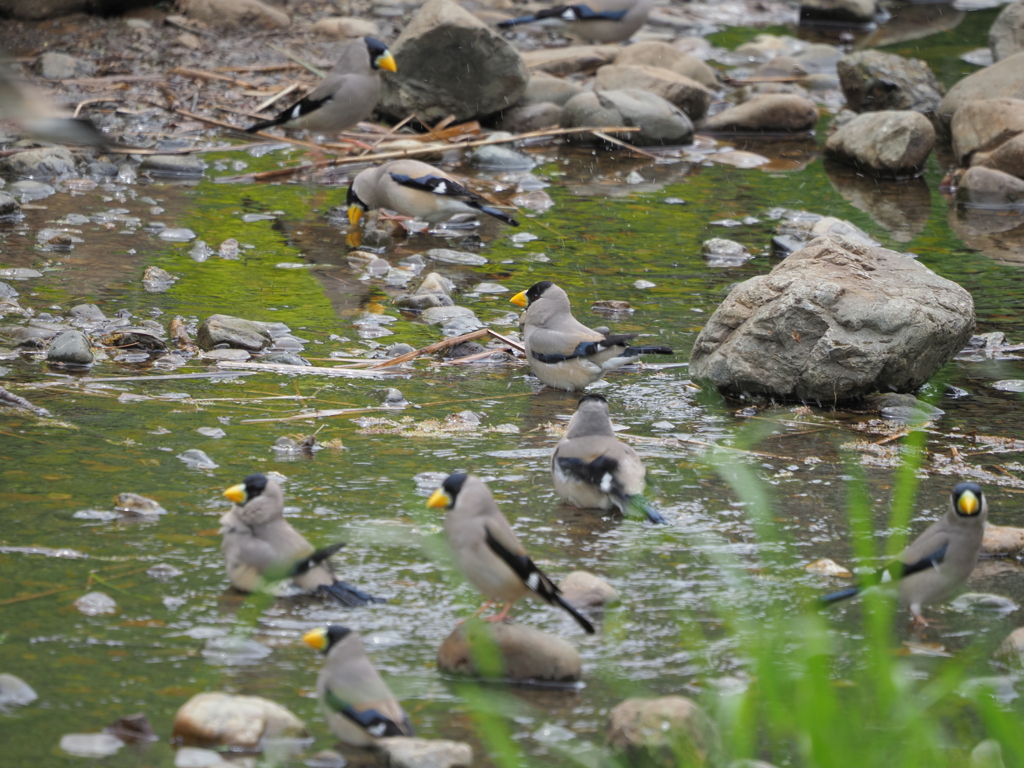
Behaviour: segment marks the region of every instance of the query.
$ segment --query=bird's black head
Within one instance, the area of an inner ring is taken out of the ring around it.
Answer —
[[[327,636],[327,644],[325,650],[325,652],[343,639],[351,633],[350,629],[341,625],[333,624],[327,628],[326,638]]]
[[[373,37],[368,36],[363,38],[370,56],[371,66],[375,69],[385,69],[392,72],[397,71],[395,61],[391,53],[383,42]]]
[[[526,297],[528,301],[528,305],[531,304],[543,295],[548,289],[554,285],[551,281],[541,281],[530,287],[526,292]]]
[[[584,403],[592,401],[602,403],[606,405],[608,403],[607,399],[602,396],[598,394],[584,394],[578,402],[578,408],[584,404]]]
[[[245,488],[246,496],[247,501],[260,496],[266,488],[268,480],[266,476],[259,473],[248,475],[244,480],[243,484]]]
[[[978,514],[984,507],[984,497],[982,489],[979,484],[971,482],[964,482],[955,486],[951,493],[951,497],[953,508],[957,515],[964,517],[972,517]]]
[[[455,505],[457,497],[466,481],[469,475],[463,473],[453,473],[447,477],[440,487],[434,491],[428,500],[427,506],[431,508],[442,508],[450,509]]]

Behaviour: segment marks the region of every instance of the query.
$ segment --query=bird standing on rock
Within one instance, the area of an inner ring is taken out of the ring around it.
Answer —
[[[580,390],[603,377],[607,372],[622,367],[641,354],[673,354],[673,350],[664,346],[629,346],[628,342],[638,334],[623,334],[613,335],[589,328],[578,321],[572,314],[568,297],[565,291],[549,281],[542,281],[515,295],[509,300],[518,306],[527,308],[520,318],[526,355],[533,374],[543,383],[550,387],[571,391]]]
[[[627,40],[646,22],[653,5],[652,0],[589,0],[571,5],[558,5],[522,17],[500,22],[497,26],[504,28],[551,19],[561,21],[568,33],[589,41],[605,43]]]
[[[327,559],[345,545],[340,542],[318,551],[284,519],[282,491],[276,481],[261,474],[253,474],[245,478],[244,482],[224,490],[224,495],[236,504],[221,518],[222,548],[230,581],[235,588],[244,592],[256,591],[263,583],[289,579],[303,590],[328,596],[347,606],[360,606],[372,602],[386,602],[337,579]]]
[[[408,717],[368,658],[360,635],[339,624],[310,630],[302,638],[306,644],[324,653],[326,657],[317,680],[317,695],[329,729],[344,743],[357,747],[373,746],[377,739],[393,736],[413,736],[414,732]]]
[[[371,115],[380,98],[380,86],[379,69],[397,72],[396,62],[384,43],[371,36],[346,42],[336,65],[313,91],[272,120],[257,123],[247,128],[249,134],[279,125],[291,130],[304,130],[314,133],[332,134],[348,129]]]
[[[558,443],[552,456],[552,475],[556,493],[566,502],[576,507],[609,510],[614,507],[624,514],[628,514],[632,508],[641,511],[654,523],[662,524],[666,520],[642,496],[645,485],[645,468],[633,448],[619,441],[612,427],[607,399],[599,395],[587,394],[580,399],[575,413],[569,423],[565,437]]]
[[[360,172],[350,184],[347,196],[347,212],[350,223],[355,227],[366,210],[382,208],[430,223],[439,223],[457,214],[483,212],[513,226],[518,226],[518,222],[508,214],[487,205],[485,200],[452,176],[429,164],[414,160],[396,160]]]
[[[858,594],[869,587],[890,582],[898,582],[899,603],[910,608],[916,626],[928,626],[921,609],[925,605],[943,600],[965,582],[973,570],[980,552],[988,510],[987,501],[979,484],[965,481],[955,486],[951,492],[949,506],[945,515],[930,526],[889,564],[854,586],[822,597],[821,602],[827,605]]]
[[[444,523],[446,535],[457,564],[470,583],[488,599],[474,615],[478,616],[495,602],[505,602],[504,608],[499,614],[487,617],[485,621],[496,622],[505,620],[515,602],[532,592],[551,605],[556,605],[567,611],[589,635],[595,632],[593,625],[562,597],[559,589],[531,560],[509,524],[498,508],[488,487],[481,479],[473,475],[454,473],[429,497],[427,506],[431,508],[448,508]]]

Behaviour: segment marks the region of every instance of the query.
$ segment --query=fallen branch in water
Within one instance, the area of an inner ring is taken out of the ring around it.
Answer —
[[[328,368],[324,367],[250,362],[228,361],[218,361],[218,367],[222,369],[285,374],[314,375],[339,376],[345,377],[371,379],[383,375],[387,375],[391,372],[353,369],[349,368]]]
[[[447,338],[427,346],[372,365],[370,369],[378,369],[397,365],[414,359],[422,355],[446,349],[461,343],[478,339],[489,334],[489,329],[484,328],[463,335]]]
[[[17,408],[28,410],[40,417],[52,417],[52,415],[47,409],[33,405],[30,401],[11,392],[0,385],[0,405],[6,405]]]

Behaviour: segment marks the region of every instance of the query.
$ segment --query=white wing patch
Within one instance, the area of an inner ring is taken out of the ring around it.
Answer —
[[[610,493],[614,480],[613,474],[606,472],[602,477],[600,485],[600,490],[605,493]]]
[[[578,20],[576,12],[573,8],[568,8],[561,14],[561,18],[567,21],[574,21]]]
[[[532,572],[526,580],[527,587],[533,591],[537,591],[537,589],[540,583],[540,574],[536,571]]]
[[[382,722],[371,726],[367,728],[367,732],[371,735],[378,738],[382,736],[385,732],[387,728],[387,724]]]
[[[888,583],[892,581],[892,577],[891,573],[887,570],[885,570],[881,579],[881,583]]]
[[[301,116],[301,110],[300,105],[297,104],[293,109],[291,113],[291,119],[295,119]]]
[[[447,186],[446,182],[442,181],[434,187],[433,192],[436,194],[443,195],[447,193]]]

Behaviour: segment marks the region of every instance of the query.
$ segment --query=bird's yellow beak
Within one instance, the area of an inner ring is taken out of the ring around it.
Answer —
[[[966,515],[972,515],[977,513],[980,508],[980,503],[978,497],[971,491],[966,489],[960,496],[957,501],[958,508],[961,514]]]
[[[526,295],[526,291],[521,291],[511,298],[510,302],[520,307],[525,308],[528,306],[528,299]]]
[[[353,204],[348,207],[347,212],[348,218],[352,226],[357,226],[364,212],[360,206]]]
[[[446,491],[439,486],[432,494],[429,498],[427,504],[427,508],[447,508],[450,504],[450,498]]]
[[[386,70],[393,73],[397,73],[397,65],[393,56],[389,50],[387,50],[376,58],[375,63],[378,68]]]
[[[324,626],[309,631],[303,635],[302,639],[304,643],[319,651],[323,651],[327,644],[327,630]]]
[[[240,505],[244,504],[246,500],[246,490],[244,484],[237,484],[227,489],[223,492],[223,496]]]

